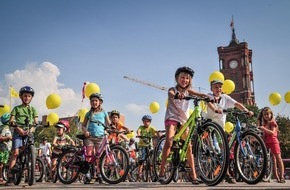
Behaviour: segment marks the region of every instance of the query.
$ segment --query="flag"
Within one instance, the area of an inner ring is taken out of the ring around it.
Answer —
[[[10,96],[14,98],[18,98],[19,96],[18,92],[11,86],[10,87]]]
[[[234,23],[233,16],[230,24],[230,26],[233,30],[234,26]]]
[[[85,89],[86,83],[85,81],[82,89],[82,103],[85,97]]]

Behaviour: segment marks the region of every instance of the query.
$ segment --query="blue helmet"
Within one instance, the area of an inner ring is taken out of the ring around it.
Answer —
[[[152,118],[150,115],[145,115],[142,117],[142,121],[146,120],[150,120],[151,122]]]
[[[1,121],[3,124],[7,124],[5,123],[9,122],[10,118],[10,113],[4,113],[1,117]]]
[[[23,93],[27,92],[25,93],[31,93],[32,94],[32,98],[33,97],[35,93],[34,89],[29,86],[25,86],[21,88],[19,92],[20,97]]]

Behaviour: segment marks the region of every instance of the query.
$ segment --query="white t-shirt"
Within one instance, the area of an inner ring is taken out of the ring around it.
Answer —
[[[234,108],[237,101],[232,98],[226,94],[222,94],[218,103],[213,103],[214,105],[217,109],[225,109]],[[226,117],[227,114],[225,113],[216,113],[211,109],[208,106],[207,108],[207,118],[211,119],[215,122],[219,124],[220,126],[224,128],[225,127]],[[214,98],[214,95],[211,93],[207,94],[213,98]]]
[[[50,152],[51,144],[47,142],[48,143],[42,144],[44,143],[40,143],[39,148],[41,149],[42,155],[47,155],[45,156],[50,155]]]

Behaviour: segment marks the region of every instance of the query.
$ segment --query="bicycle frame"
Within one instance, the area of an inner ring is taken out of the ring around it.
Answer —
[[[180,161],[182,161],[182,162],[186,160],[186,158],[188,146],[192,136],[193,136],[194,131],[197,124],[197,118],[201,118],[201,111],[198,105],[198,102],[196,101],[194,101],[194,109],[192,113],[186,122],[181,128],[178,133],[174,136],[174,138],[173,143],[174,141],[179,142],[181,138],[181,137],[184,133],[189,125],[189,132],[187,137],[186,138],[182,147],[180,150]]]

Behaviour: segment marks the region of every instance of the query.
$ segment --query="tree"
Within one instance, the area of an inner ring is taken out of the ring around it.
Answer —
[[[288,117],[280,115],[277,115],[275,119],[276,119],[277,125],[278,123],[279,129],[278,138],[280,142],[281,154],[282,158],[289,158],[290,156],[290,134],[289,130],[290,128],[290,124],[289,115]]]

